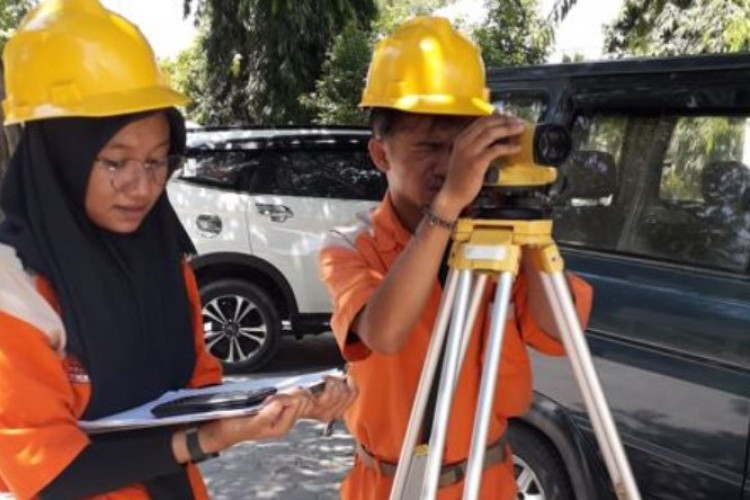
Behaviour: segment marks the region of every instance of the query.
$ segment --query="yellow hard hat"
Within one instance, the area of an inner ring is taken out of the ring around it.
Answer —
[[[360,107],[382,107],[417,113],[478,116],[492,114],[493,108],[489,102],[489,91],[485,86],[485,73],[480,49],[453,28],[447,19],[436,17],[417,17],[405,23],[391,36],[380,41],[374,50]]]
[[[152,49],[137,27],[118,15],[107,10],[96,0],[47,0],[27,14],[14,35],[5,46],[3,58],[7,99],[2,102],[7,124],[59,117],[98,117],[118,115],[185,104],[189,99],[169,87],[158,66]]]

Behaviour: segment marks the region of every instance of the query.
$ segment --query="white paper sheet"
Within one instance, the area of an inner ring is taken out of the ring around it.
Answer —
[[[198,389],[185,389],[167,392],[157,399],[143,405],[115,414],[95,420],[83,421],[78,422],[80,428],[90,434],[169,425],[177,425],[195,422],[254,414],[263,404],[239,409],[221,410],[160,418],[154,417],[151,412],[152,408],[163,403],[186,396],[237,390],[251,390],[266,387],[275,387],[280,392],[288,391],[301,386],[309,388],[324,381],[324,375],[343,375],[340,370],[333,369],[295,376],[272,377],[260,378],[239,382],[234,382]]]

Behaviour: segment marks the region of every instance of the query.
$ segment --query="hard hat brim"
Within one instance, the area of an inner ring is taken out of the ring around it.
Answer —
[[[188,104],[189,100],[186,96],[165,86],[154,86],[127,91],[89,96],[74,103],[60,104],[45,104],[37,106],[11,106],[7,99],[3,103],[3,107],[6,113],[4,124],[9,125],[39,120],[66,117],[107,117],[160,109]]]
[[[416,95],[412,94],[398,98],[384,100],[365,95],[358,107],[367,108],[382,107],[395,109],[406,112],[422,114],[457,115],[466,116],[484,116],[492,114],[494,110],[493,106],[485,100],[477,97],[466,98],[449,95]]]

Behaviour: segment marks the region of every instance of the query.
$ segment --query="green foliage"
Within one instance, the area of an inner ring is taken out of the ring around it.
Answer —
[[[193,12],[205,35],[200,42],[200,62],[189,71],[178,69],[177,73],[184,72],[200,82],[181,86],[179,76],[174,82],[199,103],[187,112],[194,120],[207,124],[253,123],[274,124],[297,123],[362,124],[365,116],[356,109],[364,83],[374,44],[410,17],[430,14],[456,0],[185,0],[186,12]],[[553,40],[551,24],[564,17],[577,0],[558,0],[547,22],[537,15],[537,0],[487,0],[488,20],[470,34],[482,48],[486,66],[505,66],[540,63],[545,59]],[[210,71],[199,69],[210,60]]]
[[[339,36],[335,38],[324,62],[320,78],[316,82],[314,91],[301,97],[300,102],[314,114],[313,121],[320,124],[364,125],[368,116],[357,108],[364,86],[368,67],[374,46],[378,39],[391,33],[408,18],[431,13],[447,4],[447,0],[382,1],[376,18],[368,30],[354,23],[349,23]]]
[[[391,33],[407,19],[419,15],[429,15],[452,2],[444,0],[384,1],[370,31],[359,28],[349,27],[335,41],[327,56],[321,77],[316,83],[316,91],[301,98],[301,102],[315,112],[315,122],[322,123],[363,124],[366,116],[355,108],[360,98],[373,48],[377,40]],[[505,66],[540,63],[544,60],[552,41],[552,31],[536,13],[536,0],[491,0],[487,2],[488,20],[469,35],[475,39],[482,49],[486,66]],[[575,0],[566,0],[569,9]]]
[[[566,54],[562,56],[562,62],[564,63],[580,63],[585,61],[586,59],[585,55],[580,53],[575,53],[571,56]]]
[[[742,158],[745,135],[746,119],[742,117],[684,117],[679,119],[675,125],[669,148],[665,156],[665,163],[661,181],[660,196],[666,199],[701,202],[703,198],[701,186],[701,173],[706,164],[716,161]]]
[[[37,2],[32,0],[0,0],[0,51],[3,49],[5,44],[12,34],[20,22],[23,17]]]
[[[674,55],[735,52],[750,50],[750,0],[627,0],[617,20],[607,28],[605,45],[607,52],[620,56],[628,55],[643,56],[670,56]]]
[[[383,2],[378,11],[378,14],[372,27],[373,41],[393,33],[403,22],[412,17],[432,14],[437,10],[453,2],[449,0],[393,0]]]
[[[487,67],[503,67],[536,64],[542,63],[546,58],[553,41],[552,25],[539,17],[537,13],[537,0],[487,0],[488,17],[485,23],[474,31],[473,35],[482,50],[484,60]]]
[[[299,96],[314,91],[330,43],[350,21],[363,28],[368,26],[375,13],[374,0],[195,0],[186,2],[186,9],[195,11],[197,20],[206,33],[202,41],[202,49],[210,66],[201,85],[204,90],[201,114],[207,124],[248,123],[279,124],[310,122],[313,117],[311,110],[300,102]]]
[[[321,78],[316,81],[315,91],[301,97],[301,104],[309,108],[315,115],[314,122],[321,124],[339,124],[364,125],[367,120],[366,114],[357,108],[372,51],[369,33],[359,27],[354,23],[349,23],[342,32],[336,37],[323,65]]]
[[[619,163],[628,124],[628,119],[625,115],[611,114],[597,114],[591,117],[580,118],[577,125],[573,130],[573,142],[579,150],[588,150],[605,152],[611,154],[616,164]]]
[[[564,20],[567,15],[577,2],[577,0],[556,0],[547,18],[547,23],[558,24]]]
[[[189,97],[190,101],[185,109],[186,117],[198,123],[207,123],[208,115],[205,105],[207,98],[203,85],[207,78],[207,71],[208,65],[202,46],[205,34],[200,33],[189,48],[179,53],[174,59],[168,57],[160,62],[161,69],[167,76],[172,86]]]

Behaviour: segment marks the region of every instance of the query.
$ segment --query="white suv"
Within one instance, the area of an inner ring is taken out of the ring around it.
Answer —
[[[273,356],[280,335],[318,333],[328,331],[331,305],[329,297],[319,277],[318,254],[325,234],[330,228],[349,223],[357,212],[370,208],[382,198],[385,188],[385,179],[371,162],[366,147],[370,134],[366,129],[321,128],[313,129],[225,129],[192,130],[188,132],[188,163],[168,184],[169,197],[198,250],[198,256],[192,261],[201,292],[206,344],[228,370],[250,370],[258,368]]]

